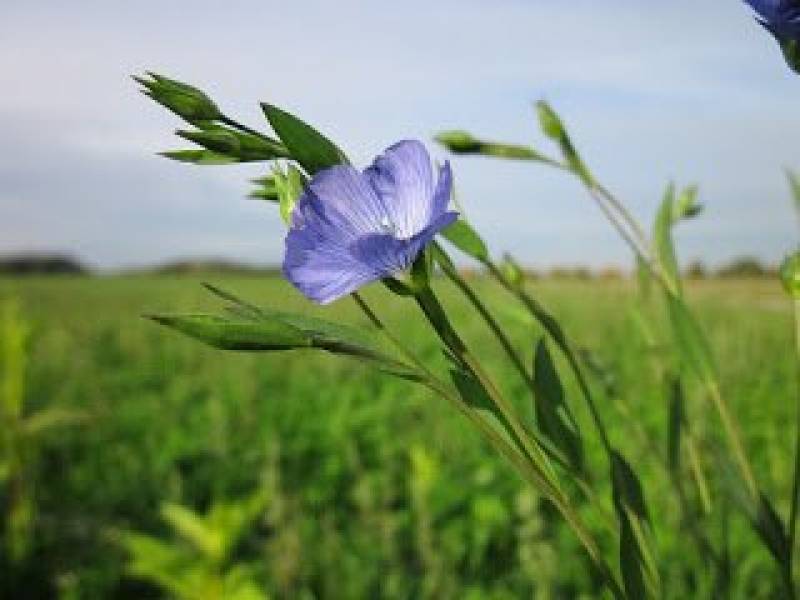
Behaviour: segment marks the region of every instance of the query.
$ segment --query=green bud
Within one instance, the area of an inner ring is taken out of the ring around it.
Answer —
[[[288,150],[279,142],[270,138],[253,135],[214,125],[210,126],[206,125],[202,128],[195,131],[178,130],[176,134],[180,137],[193,142],[211,151],[234,158],[241,162],[265,161],[288,156]]]
[[[502,262],[500,265],[500,269],[503,275],[513,286],[518,288],[522,286],[524,282],[524,273],[522,269],[510,255],[505,254]]]
[[[460,154],[468,154],[479,153],[483,145],[481,141],[473,137],[470,133],[461,130],[443,131],[436,135],[434,139],[453,153]]]
[[[690,219],[696,216],[702,212],[703,206],[697,202],[698,190],[697,186],[693,186],[686,187],[679,195],[673,206],[673,221],[677,222],[681,220]]]
[[[788,40],[781,43],[781,48],[787,63],[792,70],[799,74],[800,74],[800,44],[795,40]]]
[[[788,294],[797,299],[800,299],[800,250],[785,259],[781,267],[780,272],[783,285]]]
[[[290,165],[286,172],[277,166],[273,171],[273,183],[278,199],[281,217],[287,225],[291,225],[291,216],[297,201],[302,193],[306,182],[301,172],[295,166]]]
[[[264,200],[279,203],[279,198],[274,176],[266,176],[259,178],[253,179],[252,182],[256,187],[250,192],[249,197],[256,199]]]
[[[133,76],[134,80],[143,86],[143,93],[190,123],[194,123],[202,121],[214,121],[222,118],[222,114],[216,105],[204,92],[190,85],[161,76],[148,71],[149,78]]]

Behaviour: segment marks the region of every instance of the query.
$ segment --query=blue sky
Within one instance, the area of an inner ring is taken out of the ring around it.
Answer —
[[[170,134],[181,123],[137,93],[129,75],[149,69],[193,83],[209,91],[225,111],[255,126],[265,126],[257,102],[266,100],[295,112],[334,138],[360,164],[398,139],[414,137],[427,141],[440,129],[466,128],[481,136],[547,147],[537,128],[530,102],[545,97],[561,112],[596,175],[649,224],[666,181],[699,184],[707,210],[701,219],[681,227],[678,237],[684,262],[697,258],[713,264],[746,254],[774,263],[797,242],[797,229],[782,170],[800,166],[800,79],[785,67],[774,44],[738,0],[622,0],[555,2],[547,0],[356,2],[193,1],[116,3],[94,0],[78,2],[4,0],[0,12],[0,253],[47,251],[69,252],[98,267],[134,266],[180,257],[218,256],[252,262],[279,262],[285,232],[276,210],[245,198],[248,178],[259,175],[263,167],[189,167],[161,159],[154,152],[183,145]],[[629,253],[575,183],[535,165],[462,157],[452,159],[461,202],[494,251],[510,250],[529,265],[545,267],[557,264],[630,265]],[[437,159],[446,155],[429,143]]]

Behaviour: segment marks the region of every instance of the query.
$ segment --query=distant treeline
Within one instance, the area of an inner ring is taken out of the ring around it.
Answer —
[[[179,260],[153,266],[119,271],[126,274],[186,275],[208,273],[225,273],[237,275],[271,276],[280,274],[280,267],[272,265],[258,266],[221,259],[205,259],[201,260]],[[75,258],[64,255],[13,255],[0,258],[0,275],[88,275],[94,272]],[[765,265],[754,257],[740,257],[717,268],[709,268],[700,261],[692,262],[685,271],[685,276],[690,279],[723,278],[769,278],[777,276],[777,267]],[[626,272],[616,267],[593,269],[581,266],[569,267],[556,267],[548,269],[525,269],[529,278],[575,279],[579,280],[600,279],[611,280],[627,278]],[[479,270],[465,269],[465,273],[477,275]]]

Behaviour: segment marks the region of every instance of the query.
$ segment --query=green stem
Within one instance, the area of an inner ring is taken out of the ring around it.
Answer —
[[[416,291],[415,298],[419,306],[439,336],[459,363],[464,366],[482,387],[497,409],[501,421],[515,442],[537,467],[547,474],[556,482],[555,475],[547,457],[539,446],[533,443],[517,417],[513,408],[505,399],[484,371],[477,360],[467,347],[450,322],[443,308],[430,287],[428,286]]]
[[[233,119],[223,114],[219,119],[221,122],[234,128],[240,131],[254,136],[263,139],[271,141],[276,141],[268,136]]]
[[[540,303],[528,294],[522,288],[512,284],[490,259],[483,262],[492,276],[508,291],[517,297],[551,337],[567,360],[568,364],[574,375],[589,409],[596,430],[607,453],[610,457],[613,449],[606,429],[594,400],[591,390],[576,357],[570,342],[557,322]]]
[[[524,457],[487,422],[468,406],[447,386],[437,378],[423,362],[419,359],[395,336],[388,329],[358,293],[353,293],[352,297],[373,325],[382,332],[393,345],[414,364],[425,377],[421,378],[421,382],[432,391],[445,399],[460,413],[472,423],[496,451],[506,458],[512,464],[525,480],[541,492],[556,508],[573,530],[592,561],[598,569],[614,597],[620,600],[624,600],[625,595],[613,572],[604,559],[594,539],[567,498],[557,487],[552,485],[540,470]]]
[[[797,365],[796,366],[797,390],[796,419],[795,464],[792,491],[791,507],[789,521],[789,564],[792,565],[794,554],[794,548],[796,540],[798,509],[800,502],[800,297],[794,299],[795,340]]]

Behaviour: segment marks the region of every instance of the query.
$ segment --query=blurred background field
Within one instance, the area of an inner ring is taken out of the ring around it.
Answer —
[[[0,591],[25,590],[25,598],[146,598],[204,589],[208,598],[314,598],[467,598],[572,597],[597,590],[584,555],[557,518],[445,403],[420,387],[368,370],[359,363],[317,353],[230,354],[212,350],[139,317],[149,311],[211,309],[220,306],[199,284],[208,280],[259,304],[302,312],[319,311],[277,277],[220,275],[0,278],[0,393],[7,404],[15,394],[24,398],[21,422],[54,407],[62,417],[13,437],[6,423],[0,475],[10,484],[0,487],[4,552],[0,553]],[[593,382],[615,443],[633,463],[645,485],[663,565],[680,570],[663,576],[667,597],[705,596],[714,580],[686,540],[664,470],[667,393],[657,355],[670,349],[645,345],[631,315],[636,285],[625,280],[547,279],[534,280],[529,285],[603,371]],[[774,279],[734,279],[690,281],[688,293],[717,353],[724,390],[740,419],[761,482],[772,498],[789,499],[792,469],[792,308]],[[508,393],[532,419],[531,398],[488,332],[444,282],[439,282],[443,297],[475,350]],[[775,585],[774,565],[743,522],[731,515],[727,541],[737,586],[731,593],[766,596]],[[442,366],[435,340],[414,315],[415,306],[373,286],[364,293],[397,333],[412,342],[430,364]],[[541,332],[517,311],[511,298],[478,277],[478,288],[529,358]],[[694,388],[687,389],[693,426],[712,453],[718,424]],[[595,438],[588,434],[590,471],[603,483],[606,465]],[[321,312],[366,326],[353,304],[344,300]],[[570,402],[585,432],[588,417],[566,370],[561,369]],[[609,489],[597,492],[610,510]],[[585,510],[590,525],[603,515]]]

